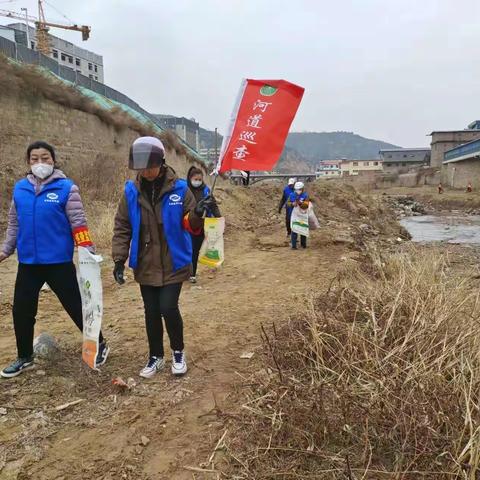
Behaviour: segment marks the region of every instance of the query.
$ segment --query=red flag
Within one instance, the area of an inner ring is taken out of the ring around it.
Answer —
[[[242,83],[232,115],[228,131],[224,139],[217,169],[219,173],[234,169],[247,171],[256,170],[271,170],[280,158],[290,126],[294,118],[305,89],[284,80],[261,80],[245,79]]]

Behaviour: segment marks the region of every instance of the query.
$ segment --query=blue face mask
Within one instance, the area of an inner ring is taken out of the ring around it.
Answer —
[[[298,195],[300,195],[304,192],[301,190],[295,190],[295,193]]]
[[[198,180],[192,180],[191,183],[194,188],[197,188],[201,186],[203,182],[204,181]]]

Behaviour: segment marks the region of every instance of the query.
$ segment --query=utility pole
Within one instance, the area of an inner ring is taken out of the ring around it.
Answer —
[[[20,10],[25,12],[26,31],[27,44],[27,48],[31,49],[30,40],[29,32],[28,13],[28,9],[26,8],[20,8],[22,9]]]

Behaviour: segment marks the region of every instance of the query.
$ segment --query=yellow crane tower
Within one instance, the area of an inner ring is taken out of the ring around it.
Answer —
[[[0,16],[21,20],[34,23],[36,27],[37,45],[37,50],[46,55],[51,55],[51,48],[48,34],[50,27],[68,30],[78,31],[82,33],[82,40],[85,41],[89,39],[91,27],[83,25],[74,24],[70,25],[55,23],[46,21],[43,4],[43,0],[38,0],[38,18],[27,15],[22,15],[21,13],[0,9]]]

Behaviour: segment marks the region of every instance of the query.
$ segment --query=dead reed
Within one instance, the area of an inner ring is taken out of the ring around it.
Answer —
[[[278,331],[273,327],[264,330],[264,359],[267,365],[246,382],[247,395],[242,414],[233,421],[238,430],[230,437],[228,445],[237,478],[274,479],[284,478],[321,479],[478,479],[480,470],[480,428],[479,417],[480,369],[479,294],[465,278],[454,275],[445,256],[434,250],[423,251],[413,248],[384,258],[377,255],[364,264],[350,263],[326,293],[308,298],[303,312]]]

